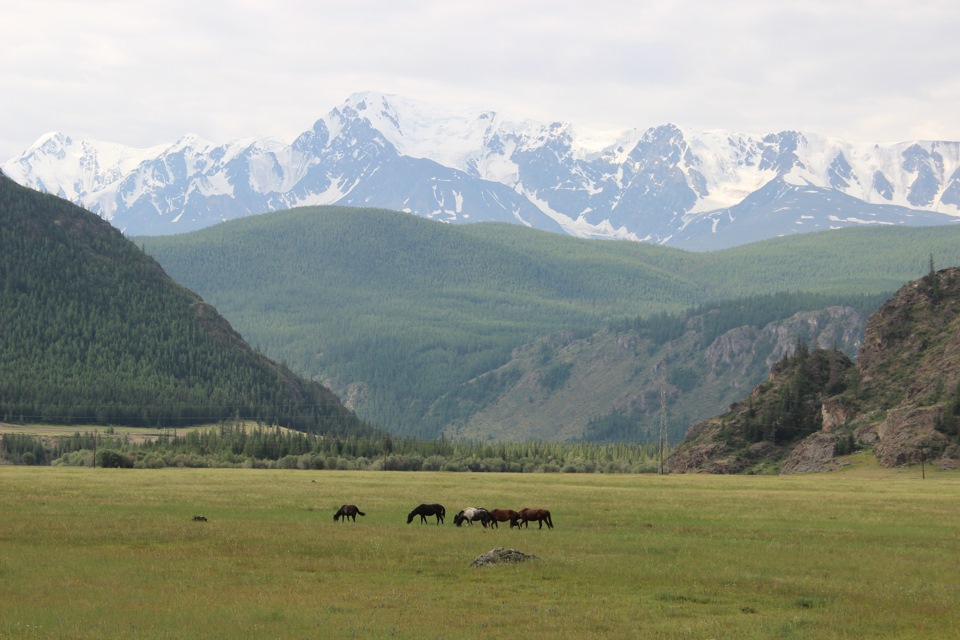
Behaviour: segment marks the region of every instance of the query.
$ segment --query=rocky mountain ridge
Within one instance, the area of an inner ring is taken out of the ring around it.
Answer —
[[[568,332],[548,336],[515,351],[510,362],[478,378],[439,402],[437,412],[453,413],[452,404],[467,418],[449,423],[443,434],[450,438],[497,441],[543,440],[548,441],[656,441],[660,423],[662,379],[669,408],[669,439],[679,442],[688,426],[735,401],[785,354],[791,353],[800,335],[823,348],[838,345],[854,354],[860,345],[865,318],[853,308],[835,306],[823,310],[803,312],[760,326],[745,325],[726,331],[704,346],[703,316],[690,317],[679,337],[662,342],[634,330],[608,328],[580,339]]]
[[[960,465],[960,268],[936,271],[906,285],[868,319],[856,366],[835,351],[814,351],[800,358],[795,354],[777,364],[766,381],[756,386],[747,398],[733,404],[727,412],[694,425],[670,457],[670,468],[676,472],[736,473],[779,469],[782,474],[836,469],[844,464],[842,456],[858,448],[872,448],[883,467],[931,461],[946,469]],[[830,375],[817,377],[807,371],[815,360],[821,372],[828,368]],[[790,424],[802,424],[797,433],[784,430]]]

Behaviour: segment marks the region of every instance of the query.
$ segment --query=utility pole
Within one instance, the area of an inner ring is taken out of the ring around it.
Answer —
[[[665,379],[666,365],[663,359],[660,363],[661,377],[661,416],[660,421],[659,452],[659,459],[658,474],[665,474],[665,463],[664,458],[667,438],[666,431],[666,398]]]

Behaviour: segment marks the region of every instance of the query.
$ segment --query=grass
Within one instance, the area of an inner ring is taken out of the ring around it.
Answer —
[[[0,638],[377,638],[530,637],[753,638],[959,638],[956,613],[960,608],[960,473],[892,471],[861,465],[841,473],[795,477],[640,476],[564,474],[481,474],[234,470],[125,470],[0,466]],[[491,530],[451,525],[456,510],[473,505],[495,508],[546,507],[553,513],[555,530]],[[524,564],[470,569],[473,558],[499,545],[539,556]],[[447,505],[446,525],[406,525],[406,514],[420,501]],[[342,503],[356,503],[368,514],[356,523],[334,523],[331,516]]]

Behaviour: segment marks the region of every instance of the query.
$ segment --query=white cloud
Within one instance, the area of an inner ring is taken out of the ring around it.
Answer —
[[[294,0],[134,3],[106,0],[85,2],[38,0],[6,4],[0,28],[0,89],[5,97],[0,127],[0,159],[10,158],[49,130],[144,147],[173,140],[190,131],[215,141],[244,136],[276,136],[288,141],[354,92],[370,89],[448,104],[469,104],[504,111],[510,117],[565,120],[600,129],[646,128],[669,122],[697,129],[720,128],[761,133],[795,128],[862,141],[895,141],[916,138],[960,139],[960,121],[953,114],[960,92],[960,9],[954,1],[769,0],[667,0],[641,1],[439,3],[434,1],[321,3]]]

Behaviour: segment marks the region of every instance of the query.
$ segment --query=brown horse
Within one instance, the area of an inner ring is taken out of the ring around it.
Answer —
[[[342,505],[333,517],[334,521],[338,521],[342,517],[344,522],[349,518],[356,522],[356,515],[365,516],[365,513],[359,510],[357,506],[353,505]]]
[[[499,522],[510,521],[510,528],[517,526],[519,527],[518,519],[519,515],[517,511],[506,509],[497,509],[489,511],[489,520],[490,526],[499,528]]]
[[[413,520],[415,516],[419,515],[421,519],[421,524],[426,523],[426,516],[436,516],[438,525],[443,523],[445,515],[445,508],[439,504],[421,504],[408,514],[407,524],[410,524]]]
[[[538,521],[540,530],[544,524],[545,522],[550,530],[553,526],[551,515],[549,511],[544,509],[535,509],[523,508],[518,514],[519,520],[518,527],[521,526],[528,527],[528,521]]]

